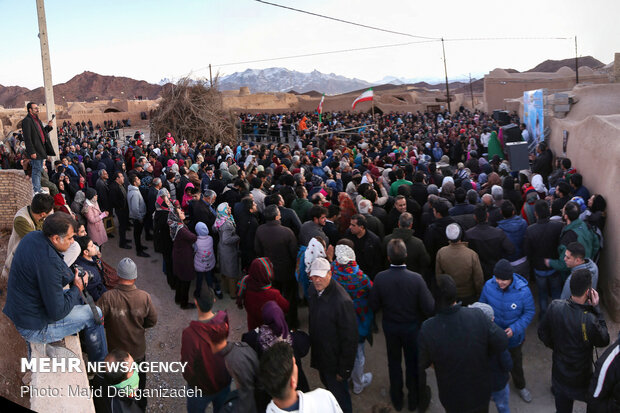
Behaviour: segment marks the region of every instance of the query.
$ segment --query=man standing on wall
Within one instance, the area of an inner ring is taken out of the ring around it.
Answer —
[[[32,181],[33,189],[35,194],[41,192],[41,172],[43,167],[43,163],[47,156],[54,156],[56,155],[48,134],[53,128],[51,119],[45,127],[38,117],[39,109],[37,103],[29,102],[27,105],[28,115],[22,121],[22,126],[23,136],[27,154],[29,158],[32,168]]]

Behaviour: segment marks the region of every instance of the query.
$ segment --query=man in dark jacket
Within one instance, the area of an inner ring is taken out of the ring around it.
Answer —
[[[357,262],[363,272],[373,280],[375,276],[383,266],[383,258],[380,239],[377,235],[367,229],[367,222],[365,217],[360,214],[356,214],[351,217],[350,226],[344,237],[353,241],[354,245],[354,250],[357,258]]]
[[[456,216],[473,214],[475,206],[470,204],[466,200],[467,194],[465,190],[461,186],[455,190],[454,194],[456,203],[453,207],[449,209],[449,215],[453,217]]]
[[[548,309],[538,328],[538,336],[545,345],[553,350],[552,385],[557,413],[572,412],[574,400],[586,401],[587,394],[592,374],[592,351],[594,347],[604,347],[608,345],[610,340],[605,321],[598,307],[599,299],[597,291],[592,288],[592,277],[588,270],[578,270],[572,276],[570,285],[571,297],[567,300],[554,300]]]
[[[112,207],[111,209],[109,198],[109,189],[108,180],[109,176],[105,168],[98,171],[98,178],[95,185],[97,191],[98,199],[97,199],[100,209],[102,212],[106,211],[111,213]]]
[[[24,141],[26,148],[26,153],[29,158],[32,169],[32,179],[33,189],[35,193],[41,192],[41,175],[43,164],[47,157],[56,155],[48,134],[53,128],[53,120],[49,121],[47,126],[43,125],[38,116],[39,112],[39,108],[36,103],[30,102],[27,105],[28,114],[22,121],[22,130]]]
[[[341,236],[335,221],[337,221],[340,211],[340,206],[331,203],[327,209],[328,211],[324,226],[323,231],[329,240],[329,244],[335,246],[338,241],[340,240]]]
[[[99,253],[99,249],[88,236],[77,237],[76,241],[79,245],[81,250],[80,256],[76,259],[75,264],[78,265],[88,272],[90,276],[86,289],[93,299],[96,302],[107,289],[103,283],[103,272],[101,262],[98,257]]]
[[[356,315],[353,303],[349,295],[340,284],[331,278],[331,265],[325,258],[316,258],[309,269],[309,276],[311,283],[308,291],[309,321],[309,332],[312,352],[311,357],[311,366],[319,371],[321,381],[337,400],[344,413],[352,413],[352,405],[349,391],[348,380],[352,371],[358,345],[358,335]]]
[[[590,385],[588,401],[588,413],[612,413],[620,411],[620,333],[618,338],[598,359],[595,363],[593,376]]]
[[[425,276],[429,270],[430,258],[422,241],[413,235],[413,217],[410,213],[406,212],[400,215],[397,228],[383,240],[383,246],[382,250],[387,258],[387,244],[393,239],[401,239],[405,244],[407,251],[406,265],[408,270]]]
[[[515,272],[529,279],[530,267],[529,263],[523,249],[523,241],[528,224],[520,215],[516,214],[515,208],[511,201],[504,200],[500,208],[504,219],[499,221],[497,225],[506,235],[515,247],[515,252],[507,256],[506,258],[514,268]]]
[[[403,408],[403,376],[401,366],[401,360],[404,352],[406,366],[405,381],[408,391],[408,408],[412,411],[421,406],[427,406],[430,399],[428,394],[419,395],[417,355],[418,332],[422,321],[433,313],[435,303],[432,296],[420,274],[407,270],[405,263],[408,257],[408,250],[403,240],[396,238],[389,241],[387,248],[387,254],[391,265],[389,269],[381,272],[376,276],[373,288],[370,293],[369,304],[374,311],[383,310],[383,329],[386,341],[390,384],[390,400],[397,411]],[[405,213],[401,217],[406,216],[411,214]]]
[[[273,287],[279,290],[285,298],[289,301],[290,305],[289,311],[287,314],[287,322],[290,328],[297,328],[298,324],[297,309],[297,283],[294,275],[297,256],[297,240],[291,230],[281,224],[281,217],[279,209],[276,205],[270,205],[266,207],[264,212],[265,224],[260,225],[256,231],[254,248],[257,257],[267,257],[271,260],[274,270]]]
[[[425,234],[424,243],[431,259],[431,268],[435,268],[436,255],[440,248],[448,245],[448,240],[446,234],[446,229],[448,225],[455,222],[453,218],[449,216],[449,202],[444,199],[440,198],[437,201],[433,202],[432,207],[435,220],[428,228]]]
[[[203,222],[211,230],[216,219],[217,214],[214,208],[213,204],[215,201],[217,196],[214,191],[207,189],[201,196],[200,200],[193,200],[189,202],[189,213],[190,221],[188,227],[191,231],[195,232],[195,227],[198,222]],[[217,236],[217,231],[214,231],[210,234]],[[214,239],[214,245],[218,241]]]
[[[425,182],[425,176],[423,172],[417,171],[414,177],[414,181],[410,188],[411,196],[418,204],[422,206],[427,202],[428,194]]]
[[[553,170],[553,154],[550,149],[548,149],[546,142],[540,142],[537,146],[536,150],[537,154],[535,156],[534,154],[530,155],[530,159],[533,160],[532,169],[532,173],[541,175],[546,186],[547,185],[549,176]]]
[[[9,275],[6,302],[3,311],[28,343],[50,343],[58,341],[81,330],[85,331],[85,347],[91,361],[102,361],[107,353],[107,347],[103,325],[96,323],[89,305],[81,305],[81,294],[87,283],[87,277],[83,282],[76,269],[73,274],[61,256],[73,245],[77,223],[69,214],[59,213],[48,216],[44,221],[42,231],[31,231],[21,240],[15,252]],[[66,353],[66,348],[55,353],[56,346],[47,345],[46,352],[49,357],[54,357],[59,353]],[[63,286],[70,284],[69,289],[63,290]]]
[[[562,287],[562,279],[560,273],[545,264],[545,258],[558,259],[558,247],[560,236],[563,226],[561,222],[554,221],[550,221],[549,216],[549,206],[545,200],[538,200],[535,204],[535,216],[537,221],[526,229],[523,245],[524,253],[528,258],[533,267],[538,288],[540,309],[539,320],[543,317],[548,305],[548,297],[551,296],[552,300],[560,298]]]
[[[122,172],[119,171],[115,172],[114,181],[110,185],[110,205],[115,209],[119,224],[119,248],[130,249],[132,248],[129,244],[130,240],[126,239],[126,233],[129,222],[129,209],[127,201],[127,193],[124,184],[124,176]]]
[[[422,370],[434,365],[441,403],[448,413],[457,412],[487,412],[492,389],[490,357],[507,349],[508,339],[504,331],[486,317],[481,310],[462,307],[456,303],[456,286],[451,276],[442,273],[439,277],[438,285],[439,299],[437,316],[423,322],[419,336],[419,365]]]
[[[501,259],[514,253],[514,247],[512,243],[501,229],[489,225],[487,221],[488,217],[488,212],[486,207],[482,204],[475,207],[474,214],[477,224],[476,226],[466,231],[465,239],[468,241],[468,246],[478,254],[483,271],[485,281],[492,277],[495,264]]]

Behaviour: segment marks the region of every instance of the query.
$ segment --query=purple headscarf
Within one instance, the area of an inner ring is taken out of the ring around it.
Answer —
[[[262,315],[264,324],[259,327],[258,342],[259,345],[263,351],[269,348],[277,342],[287,342],[292,345],[292,338],[282,310],[275,301],[269,301],[262,306]]]

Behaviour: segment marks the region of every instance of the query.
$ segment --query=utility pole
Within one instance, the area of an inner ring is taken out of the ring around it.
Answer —
[[[44,0],[36,0],[38,20],[39,30],[39,35],[41,52],[46,108],[47,118],[48,122],[52,120],[52,116],[55,115],[55,108],[51,70],[48,37],[44,4]],[[54,118],[53,123],[53,130],[48,134],[56,154],[55,159],[58,159],[59,153],[59,148],[56,127],[56,121]]]
[[[210,84],[211,89],[213,86],[212,75],[211,64],[209,64],[209,70]]]
[[[451,109],[450,96],[448,78],[447,71],[447,67],[445,54],[444,39],[442,38],[441,37],[443,56],[444,68],[445,74],[446,92],[447,98],[448,112],[452,113]]]
[[[580,83],[579,82],[578,69],[578,57],[577,40],[577,36],[575,36],[575,68],[576,80],[576,84]]]
[[[469,79],[470,93],[471,97],[472,111],[476,110],[475,109],[474,103],[473,90],[471,75],[471,73],[469,73]]]

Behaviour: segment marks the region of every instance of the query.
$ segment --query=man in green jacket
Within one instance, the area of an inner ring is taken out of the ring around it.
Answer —
[[[569,271],[564,260],[565,255],[568,244],[574,242],[578,242],[585,247],[586,254],[585,258],[592,259],[597,253],[600,247],[598,238],[585,222],[579,219],[580,209],[578,204],[571,201],[564,206],[563,213],[563,217],[567,224],[563,229],[560,236],[560,243],[558,247],[559,259],[544,259],[547,266],[568,275]]]

